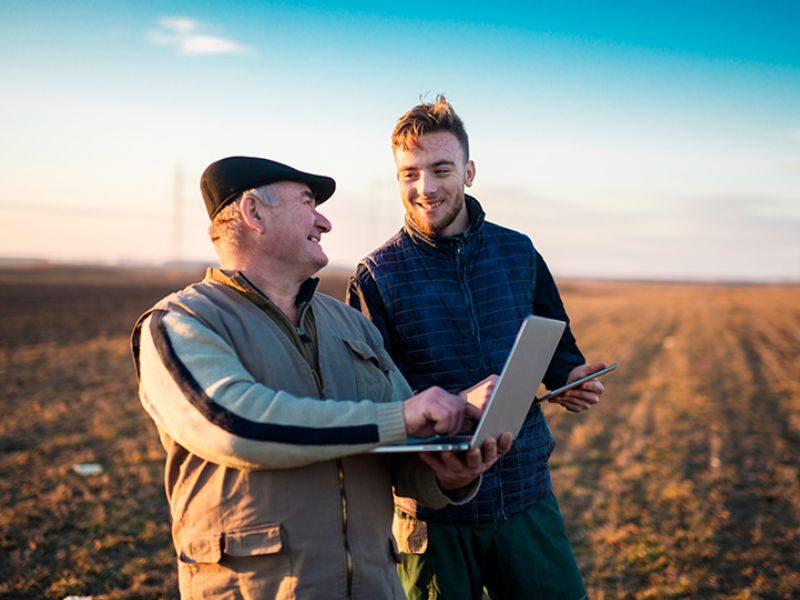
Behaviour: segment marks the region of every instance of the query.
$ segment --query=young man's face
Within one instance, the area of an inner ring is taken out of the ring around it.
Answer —
[[[431,132],[420,137],[421,147],[395,148],[394,155],[401,198],[408,216],[417,227],[424,232],[443,236],[451,236],[465,231],[470,226],[464,198],[464,186],[470,186],[476,172],[473,161],[465,161],[463,150],[457,138],[449,132]]]
[[[321,235],[331,230],[331,223],[326,217],[317,211],[314,195],[305,183],[285,181],[271,185],[272,191],[279,199],[278,206],[264,207],[268,215],[268,229],[264,241],[269,256],[281,260],[283,267],[301,271],[304,276],[309,276],[326,265],[329,259],[320,245]]]

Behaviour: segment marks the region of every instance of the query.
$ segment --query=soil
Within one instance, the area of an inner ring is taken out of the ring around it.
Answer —
[[[591,598],[797,598],[800,590],[800,286],[767,286],[564,281],[561,286],[576,336],[589,360],[620,361],[621,367],[603,380],[607,390],[599,406],[577,416],[552,403],[544,407],[558,445],[550,461],[555,489]],[[69,595],[91,595],[95,598],[176,598],[176,570],[163,484],[163,454],[155,428],[138,402],[128,342],[131,328],[138,315],[161,297],[203,276],[199,271],[40,266],[0,269],[0,385],[3,413],[0,429],[0,598],[62,598]],[[331,269],[323,273],[323,291],[342,297],[347,274]],[[72,468],[78,463],[99,463],[103,473],[81,476]]]

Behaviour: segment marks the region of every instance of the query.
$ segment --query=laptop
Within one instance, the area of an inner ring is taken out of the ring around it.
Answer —
[[[486,403],[482,416],[473,433],[453,436],[437,436],[429,438],[410,438],[403,444],[386,445],[374,448],[371,452],[380,453],[447,451],[463,451],[478,447],[489,437],[497,437],[508,430],[516,437],[519,432],[565,328],[565,322],[530,315],[523,321],[494,391]],[[467,390],[467,399],[481,396],[482,382]]]

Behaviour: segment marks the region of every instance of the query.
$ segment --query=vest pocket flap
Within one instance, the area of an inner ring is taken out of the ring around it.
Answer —
[[[344,339],[345,343],[356,356],[363,360],[371,362],[385,373],[387,373],[391,370],[389,360],[383,351],[377,352],[368,344],[359,340]]]
[[[200,537],[188,541],[182,545],[179,557],[181,562],[188,564],[203,563],[219,563],[222,556],[221,534],[215,534]]]
[[[279,523],[273,523],[260,526],[224,533],[224,551],[226,555],[239,557],[276,554],[282,551],[282,542],[281,527]]]

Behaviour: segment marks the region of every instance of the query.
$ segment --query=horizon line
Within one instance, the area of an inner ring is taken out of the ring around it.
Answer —
[[[114,261],[85,260],[58,260],[36,257],[18,257],[0,256],[0,269],[55,268],[59,267],[113,270],[138,270],[152,268],[190,271],[217,266],[217,261],[191,260],[137,261],[127,259]],[[556,280],[632,283],[747,285],[786,285],[791,286],[800,285],[800,278],[767,278],[761,279],[731,278],[707,276],[656,276],[634,275],[570,274],[568,275],[557,275]],[[354,272],[354,268],[338,264],[329,264],[313,274],[322,277],[325,271],[341,274]]]

